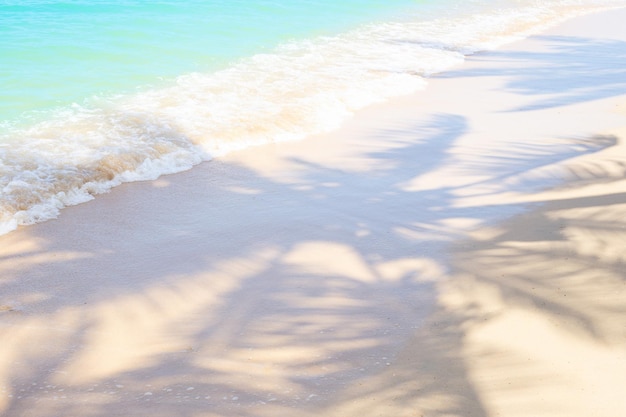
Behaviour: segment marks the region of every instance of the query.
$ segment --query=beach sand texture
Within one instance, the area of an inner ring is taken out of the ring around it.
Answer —
[[[465,64],[431,79],[426,91],[361,111],[338,131],[299,142],[270,145],[242,151],[151,182],[125,184],[91,202],[65,209],[61,218],[0,236],[0,416],[242,416],[553,417],[626,416],[626,51],[625,8],[573,19],[543,34],[469,58]]]

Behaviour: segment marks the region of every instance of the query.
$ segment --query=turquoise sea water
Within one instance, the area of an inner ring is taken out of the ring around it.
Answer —
[[[34,0],[12,1],[0,0],[0,93],[0,120],[18,119],[24,112],[47,109],[82,101],[89,96],[131,91],[141,86],[160,84],[166,80],[191,71],[209,71],[224,67],[237,59],[271,49],[283,42],[321,35],[332,35],[373,19],[392,15],[417,3],[411,0],[371,0],[367,1],[345,0],[274,1],[270,0],[187,0],[183,1],[113,0],[68,0],[64,1]]]
[[[336,128],[348,115],[362,107],[424,88],[430,75],[463,61],[465,54],[495,47],[569,17],[600,7],[626,4],[624,0],[195,0],[164,1],[130,0],[0,0],[0,234],[57,216],[62,207],[86,201],[120,183],[151,178],[189,168],[202,161],[235,149],[283,140],[293,140]]]

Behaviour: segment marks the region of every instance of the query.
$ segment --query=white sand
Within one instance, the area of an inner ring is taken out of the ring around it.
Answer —
[[[388,417],[447,416],[626,416],[626,231],[626,69],[626,9],[581,17],[537,37],[473,57],[463,66],[434,78],[426,92],[362,111],[340,131],[301,142],[251,149],[154,182],[124,185],[90,203],[66,209],[59,219],[0,236],[0,416],[286,416]]]

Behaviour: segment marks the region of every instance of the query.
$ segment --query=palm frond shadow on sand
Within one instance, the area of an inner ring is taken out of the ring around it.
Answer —
[[[227,176],[215,182],[211,176],[217,171],[208,170],[201,191],[196,184],[177,182],[178,196],[189,187],[190,199],[177,205],[181,219],[203,211],[208,217],[237,216],[249,224],[250,234],[233,236],[227,222],[168,223],[171,213],[130,203],[129,210],[148,214],[140,222],[160,228],[158,241],[146,241],[135,228],[120,232],[118,247],[107,246],[110,239],[95,237],[90,247],[79,247],[72,238],[41,243],[39,253],[66,254],[51,265],[16,271],[14,280],[6,278],[4,288],[10,292],[29,290],[17,281],[26,276],[32,284],[50,277],[47,293],[10,315],[6,323],[26,329],[3,346],[6,361],[29,361],[18,375],[3,367],[3,385],[15,387],[3,413],[13,417],[29,411],[34,415],[189,415],[254,416],[334,415],[338,416],[415,413],[433,416],[461,415],[488,416],[479,389],[470,375],[465,340],[476,320],[486,317],[478,305],[458,309],[435,304],[446,261],[439,255],[458,232],[445,225],[448,220],[461,217],[483,221],[489,217],[489,207],[454,208],[454,187],[413,192],[400,186],[408,179],[434,170],[451,156],[446,151],[465,130],[463,117],[439,114],[428,124],[379,132],[396,143],[396,148],[364,154],[383,168],[366,174],[295,159],[303,174],[298,184],[283,184],[270,181],[240,167],[211,165]],[[600,322],[607,312],[621,318],[621,308],[587,300],[588,310],[557,299],[572,272],[581,271],[581,282],[592,288],[591,265],[582,263],[539,282],[533,274],[569,248],[570,243],[542,250],[514,246],[500,254],[500,247],[520,237],[519,226],[506,222],[498,238],[461,246],[456,256],[454,275],[471,276],[473,282],[498,287],[508,301],[538,305],[542,314],[563,316],[599,340],[607,334]],[[169,258],[167,269],[136,271],[145,264],[131,255]],[[537,164],[535,151],[517,155],[516,169]],[[180,251],[168,252],[168,245],[190,245],[192,255],[181,258]],[[97,236],[107,223],[69,232]],[[520,264],[528,266],[501,280],[498,270]],[[496,172],[509,165],[495,160],[479,168]],[[249,210],[272,213],[256,218],[272,224],[259,228]],[[139,200],[150,206],[158,190],[146,190]],[[548,228],[554,225],[547,208],[539,214]],[[65,300],[62,290],[72,284],[75,298]],[[517,381],[518,387],[531,386],[534,374]],[[274,229],[275,235],[258,235],[256,230]],[[543,286],[541,294],[530,291],[530,285]],[[509,370],[524,365],[508,359]],[[317,202],[330,200],[342,203],[328,206]],[[231,191],[244,182],[249,190]],[[45,323],[64,322],[60,330]],[[76,271],[91,271],[89,276],[77,276]],[[123,257],[129,262],[110,268]],[[585,295],[577,290],[578,302]],[[559,160],[556,154],[545,160]]]
[[[530,37],[547,46],[546,50],[537,52],[506,50],[489,52],[490,59],[495,58],[507,64],[508,68],[499,67],[495,70],[488,67],[476,69],[449,71],[437,76],[441,78],[503,76],[508,78],[506,89],[519,94],[538,97],[531,103],[508,111],[529,111],[556,107],[585,102],[622,95],[626,92],[626,58],[624,41],[614,39],[590,39],[573,36],[554,36],[544,35]],[[478,54],[473,59],[480,60],[482,55]]]

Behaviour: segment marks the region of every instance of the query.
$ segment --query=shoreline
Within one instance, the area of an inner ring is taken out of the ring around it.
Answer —
[[[0,413],[7,416],[98,415],[306,416],[451,415],[556,416],[618,415],[626,411],[621,389],[626,381],[624,283],[625,207],[626,84],[623,80],[626,8],[575,18],[537,36],[469,57],[464,64],[430,79],[426,91],[362,110],[337,131],[298,142],[286,142],[237,152],[155,181],[124,184],[90,202],[63,209],[63,216],[0,237],[0,366]]]
[[[137,90],[137,94],[101,98],[101,105],[81,105],[42,116],[1,138],[6,156],[0,235],[8,233],[20,226],[31,225],[58,217],[63,208],[89,201],[123,183],[155,179],[160,176],[188,170],[199,163],[232,152],[269,143],[296,140],[334,130],[359,109],[422,89],[430,76],[460,64],[471,51],[485,51],[547,29],[574,16],[610,8],[609,1],[603,6],[528,5],[512,14],[504,11],[481,12],[470,7],[449,20],[436,20],[441,27],[432,34],[426,21],[416,20],[417,26],[391,23],[390,31],[384,30],[385,24],[361,27],[324,41],[302,44],[299,52],[283,56],[278,47],[270,56],[254,55],[220,71],[212,73],[179,75],[173,84]],[[311,77],[306,76],[307,56],[312,53],[322,68],[313,63]],[[370,51],[364,54],[343,53],[344,48]],[[457,36],[454,27],[464,27],[465,36]],[[270,61],[283,59],[285,65],[272,65]],[[211,86],[230,85],[225,91]],[[6,139],[15,136],[9,149]],[[56,148],[64,148],[64,153],[54,154]],[[429,39],[433,36],[438,39],[431,45]],[[346,76],[345,71],[359,77]],[[32,159],[41,161],[32,166]],[[266,80],[259,84],[254,79]]]

